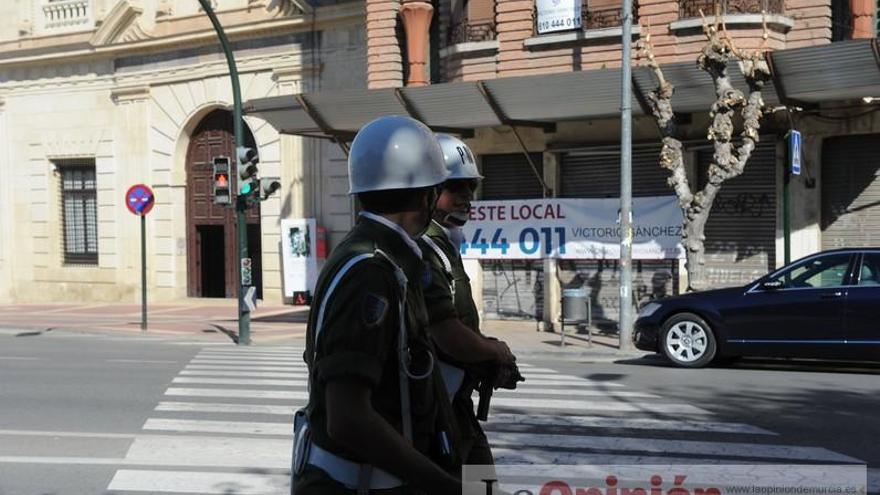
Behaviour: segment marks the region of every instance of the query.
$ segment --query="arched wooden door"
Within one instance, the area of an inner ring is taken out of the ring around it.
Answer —
[[[187,182],[186,188],[187,244],[187,284],[189,297],[235,297],[239,262],[236,257],[235,212],[230,206],[214,204],[212,194],[213,157],[229,156],[234,166],[235,148],[232,113],[224,110],[215,110],[206,116],[198,125],[192,134],[186,157]],[[258,298],[262,298],[260,216],[259,205],[254,205],[247,211],[249,254],[253,262],[253,276]],[[249,129],[244,125],[244,142],[247,147],[256,148],[255,141]]]

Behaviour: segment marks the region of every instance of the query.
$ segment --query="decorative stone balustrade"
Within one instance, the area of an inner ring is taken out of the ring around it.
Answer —
[[[43,17],[43,27],[45,31],[60,30],[64,30],[79,27],[87,27],[92,23],[91,0],[48,0],[42,5]]]

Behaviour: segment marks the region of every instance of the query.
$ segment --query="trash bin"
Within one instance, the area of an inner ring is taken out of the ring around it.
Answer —
[[[572,289],[564,289],[562,292],[562,316],[565,322],[574,324],[587,322],[587,300],[588,294],[586,288],[574,288]]]
[[[592,346],[591,333],[591,307],[587,289],[583,287],[577,288],[563,289],[562,294],[561,335],[560,345],[565,346],[565,329],[566,325],[573,325],[577,328],[586,327],[588,344]]]

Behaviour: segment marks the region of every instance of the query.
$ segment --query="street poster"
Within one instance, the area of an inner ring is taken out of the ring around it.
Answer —
[[[582,25],[582,0],[537,0],[537,29],[539,34],[560,31],[579,29]]]
[[[315,244],[317,237],[315,219],[282,219],[281,224],[281,234],[284,287],[284,296],[292,298],[298,293],[306,292],[313,293],[318,272]]]
[[[620,259],[620,249],[619,198],[593,199],[549,199],[479,201],[473,202],[468,223],[462,229],[461,253],[463,258],[476,259],[535,259],[548,258],[571,259]],[[681,258],[685,255],[681,245],[682,215],[677,198],[673,196],[633,198],[633,259],[656,260]]]

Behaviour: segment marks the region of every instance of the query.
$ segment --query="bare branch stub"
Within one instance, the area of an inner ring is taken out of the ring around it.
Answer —
[[[660,165],[670,171],[670,175],[667,181],[678,197],[682,209],[686,210],[694,199],[687,177],[683,156],[683,146],[678,136],[678,130],[672,103],[672,98],[674,94],[674,86],[666,79],[660,66],[655,57],[653,45],[651,41],[651,29],[650,24],[647,28],[647,34],[639,41],[638,50],[639,58],[644,58],[658,81],[658,87],[646,96],[649,106],[661,132],[663,144],[660,156]]]

